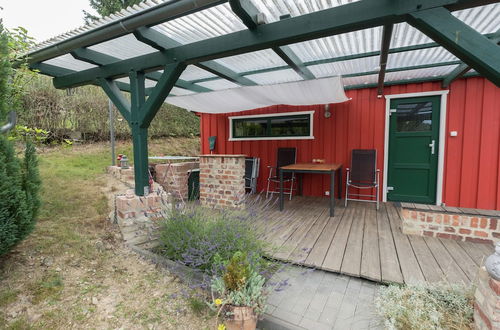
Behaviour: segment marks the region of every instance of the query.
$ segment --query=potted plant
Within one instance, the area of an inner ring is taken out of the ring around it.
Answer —
[[[265,286],[265,278],[258,273],[250,264],[246,255],[240,252],[236,252],[231,259],[225,265],[222,276],[215,276],[212,281],[211,285],[212,293],[212,301],[211,306],[218,312],[218,317],[222,317],[224,321],[224,325],[219,325],[217,329],[238,330],[252,330],[256,329],[257,319],[265,310],[266,291]]]

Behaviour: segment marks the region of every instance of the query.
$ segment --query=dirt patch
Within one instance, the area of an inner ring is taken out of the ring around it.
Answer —
[[[186,294],[192,290],[166,271],[141,258],[124,245],[119,230],[106,219],[110,211],[114,194],[124,192],[127,187],[106,175],[97,175],[85,181],[78,182],[74,189],[81,189],[77,193],[88,199],[87,208],[73,201],[70,193],[61,193],[60,198],[53,192],[65,178],[55,176],[46,181],[45,189],[52,190],[51,199],[44,202],[47,210],[56,209],[59,198],[71,209],[41,218],[34,233],[9,254],[0,259],[0,329],[7,328],[23,329],[32,328],[71,329],[105,328],[116,329],[211,329],[216,322],[206,310],[196,314],[190,307],[190,300]]]

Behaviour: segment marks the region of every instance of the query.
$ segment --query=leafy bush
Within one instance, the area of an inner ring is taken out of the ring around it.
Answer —
[[[379,314],[383,317],[387,329],[470,329],[473,316],[473,288],[460,285],[453,285],[445,283],[441,283],[433,284],[425,283],[423,284],[411,284],[400,286],[393,285],[385,288],[381,288],[376,303]]]
[[[224,308],[231,306],[240,306],[251,307],[257,315],[262,314],[265,310],[266,293],[265,282],[265,278],[256,271],[250,264],[245,254],[240,252],[236,252],[226,266],[225,271],[222,276],[214,276],[211,284],[212,294],[212,300],[211,307],[226,316],[229,311],[230,314],[230,308]]]
[[[161,232],[159,252],[168,258],[179,262],[190,267],[198,269],[210,275],[215,274],[220,274],[224,267],[224,261],[230,260],[237,251],[244,253],[256,269],[260,269],[266,263],[262,258],[266,244],[258,238],[258,232],[253,225],[252,215],[244,211],[222,211],[210,210],[196,205],[182,209],[175,209],[171,211],[164,223]]]
[[[36,127],[51,132],[48,141],[54,140],[59,141],[69,137],[89,141],[109,140],[109,122],[108,99],[105,93],[99,88],[95,86],[86,86],[75,88],[70,94],[62,90],[58,90],[53,87],[49,78],[39,75],[30,80],[25,93],[21,98],[22,109],[18,109],[19,123],[29,127]],[[187,137],[199,135],[199,119],[195,114],[169,104],[163,104],[148,130],[150,138],[170,137]],[[118,140],[131,137],[129,126],[115,107],[114,109],[114,119],[115,133]]]

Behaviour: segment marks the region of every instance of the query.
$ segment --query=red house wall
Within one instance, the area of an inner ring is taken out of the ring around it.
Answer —
[[[208,136],[217,136],[216,153],[225,154],[243,154],[261,158],[261,163],[258,187],[259,192],[265,188],[268,166],[276,163],[276,151],[278,147],[297,147],[298,162],[310,162],[315,158],[321,158],[329,162],[341,162],[346,168],[350,162],[350,150],[357,148],[375,148],[378,153],[378,166],[383,172],[385,117],[385,98],[378,99],[375,87],[369,89],[351,90],[346,92],[351,101],[330,106],[332,116],[328,119],[323,117],[324,105],[302,106],[287,106],[281,105],[248,111],[229,114],[201,114],[201,153],[209,153]],[[483,78],[476,77],[458,80],[451,84],[448,96],[443,201],[446,205],[453,206],[490,209],[500,209],[500,89]],[[290,112],[316,110],[314,116],[314,140],[271,140],[249,141],[229,141],[229,115],[241,115]],[[439,81],[423,83],[391,86],[385,88],[385,94],[398,94],[441,90]],[[318,175],[304,175],[304,194],[320,196],[329,189],[328,178]],[[458,137],[449,137],[449,131],[458,131]]]

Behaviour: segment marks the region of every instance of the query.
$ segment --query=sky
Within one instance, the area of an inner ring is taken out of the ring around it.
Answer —
[[[29,35],[33,37],[39,42],[43,41],[55,36],[84,25],[84,18],[83,10],[95,13],[90,7],[89,0],[0,0],[0,18],[2,18],[4,26],[11,29],[21,26],[27,29]]]

